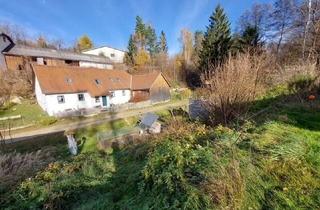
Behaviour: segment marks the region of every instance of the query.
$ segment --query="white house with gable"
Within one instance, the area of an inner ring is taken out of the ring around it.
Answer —
[[[131,102],[133,103],[145,100],[149,100],[155,102],[168,100],[170,97],[169,85],[160,72],[154,72],[141,75],[131,75],[125,71],[117,70],[106,70],[95,68],[88,68],[68,66],[52,66],[38,65],[32,64],[35,77],[34,87],[37,101],[41,108],[51,116],[64,116],[90,114],[114,106]]]
[[[78,67],[33,65],[33,69],[35,74],[35,94],[39,105],[51,116],[62,116],[69,112],[74,112],[100,108],[108,108],[113,105],[128,103],[131,98],[131,75],[124,71],[114,70],[110,70],[106,71],[101,69],[93,68],[82,68]]]
[[[112,62],[117,63],[123,63],[124,61],[125,51],[111,47],[107,46],[102,46],[104,47],[100,47],[89,50],[83,51],[84,54],[98,55],[108,57]]]

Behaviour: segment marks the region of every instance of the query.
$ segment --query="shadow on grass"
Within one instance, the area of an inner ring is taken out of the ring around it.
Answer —
[[[251,104],[249,114],[255,116],[251,119],[258,125],[264,124],[269,121],[278,121],[293,125],[300,128],[307,129],[314,131],[320,131],[320,103],[319,99],[314,101],[302,100],[298,98],[296,94],[292,94],[288,95],[280,95],[276,97],[258,100]],[[262,110],[265,110],[260,113],[258,113]]]

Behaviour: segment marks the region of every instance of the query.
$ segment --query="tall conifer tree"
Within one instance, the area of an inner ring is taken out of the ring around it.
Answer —
[[[129,65],[133,66],[135,64],[135,60],[134,60],[137,53],[137,48],[134,42],[133,35],[130,35],[129,41],[128,44],[127,51],[125,55],[125,62],[128,66]]]
[[[231,34],[230,23],[222,7],[219,4],[209,19],[210,23],[208,27],[202,44],[202,48],[200,54],[200,59],[199,66],[202,71],[208,70],[211,66],[215,67],[222,64],[228,56],[231,45]]]
[[[161,31],[159,43],[160,52],[166,54],[168,53],[168,48],[167,43],[166,36],[164,32],[165,31]]]

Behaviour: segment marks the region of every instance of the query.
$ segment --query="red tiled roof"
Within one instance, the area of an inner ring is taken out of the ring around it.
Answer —
[[[161,73],[156,71],[149,73],[137,75],[133,75],[121,70],[111,70],[92,68],[85,68],[73,66],[56,66],[36,65],[32,65],[35,74],[39,82],[41,89],[44,94],[58,94],[67,93],[88,92],[92,97],[106,95],[113,90],[123,90],[127,89],[136,90],[145,90],[150,89],[152,85]]]
[[[96,96],[107,95],[110,90],[132,89],[130,86],[131,82],[131,75],[124,71],[116,70],[105,70],[94,68],[85,68],[70,66],[53,66],[37,65],[33,65],[33,69],[38,80],[43,93],[46,94],[71,93],[82,92],[88,92],[92,96]]]
[[[157,78],[161,73],[159,72],[153,71],[155,72],[147,73],[148,74],[134,75],[132,77],[132,90],[145,90],[151,88],[152,85]]]

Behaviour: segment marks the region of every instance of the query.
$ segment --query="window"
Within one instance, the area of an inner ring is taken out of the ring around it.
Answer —
[[[110,54],[111,57],[115,57],[115,54],[113,53]]]
[[[122,96],[125,96],[126,94],[125,90],[122,90]]]
[[[78,100],[81,101],[85,101],[84,94],[78,94]]]
[[[115,92],[110,92],[111,97],[115,97]]]
[[[98,103],[100,102],[100,97],[95,97],[95,102]]]
[[[60,104],[65,103],[65,100],[64,96],[57,96],[58,103]]]
[[[95,79],[95,83],[98,85],[102,84],[100,83],[102,82],[98,79]]]

